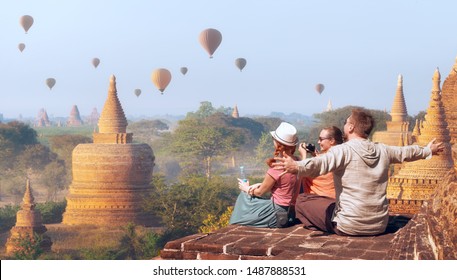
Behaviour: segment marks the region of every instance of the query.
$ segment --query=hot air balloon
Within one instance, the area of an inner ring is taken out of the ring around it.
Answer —
[[[100,63],[100,59],[98,58],[93,58],[92,60],[92,64],[96,69]]]
[[[320,94],[323,92],[324,88],[325,88],[323,84],[317,84],[315,87],[316,91]]]
[[[152,81],[159,90],[163,95],[163,92],[170,82],[171,80],[171,74],[169,70],[162,68],[160,68],[153,71],[151,78]]]
[[[187,73],[188,69],[187,67],[181,67],[180,70],[180,72],[184,75]]]
[[[238,58],[235,60],[235,64],[240,71],[241,72],[244,67],[245,67],[247,62],[246,59],[242,58]]]
[[[49,88],[51,90],[54,86],[56,82],[57,81],[53,78],[49,78],[47,79],[46,80],[46,84]]]
[[[220,44],[222,40],[222,35],[218,30],[210,28],[203,30],[200,34],[199,39],[200,43],[205,50],[207,51],[210,56],[211,59],[213,54],[214,53]]]
[[[25,31],[26,34],[27,32],[33,24],[34,20],[32,19],[34,18],[29,15],[23,15],[20,19],[20,24],[23,28]]]
[[[20,43],[18,46],[18,48],[22,53],[25,48],[25,44],[24,43]]]
[[[134,92],[134,93],[138,98],[141,94],[141,89],[135,89]]]

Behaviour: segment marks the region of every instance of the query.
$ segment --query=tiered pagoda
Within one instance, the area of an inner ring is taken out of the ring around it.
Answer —
[[[448,128],[450,133],[451,139],[451,144],[457,143],[457,57],[455,62],[449,74],[443,83],[442,90],[442,99],[444,107],[446,114],[446,119],[448,123]]]
[[[36,119],[36,126],[39,127],[46,127],[51,126],[51,122],[50,121],[47,113],[45,109],[43,107],[39,112]]]
[[[34,242],[37,235],[41,236],[40,247],[45,251],[50,251],[52,243],[49,237],[43,234],[48,230],[42,223],[41,213],[34,208],[36,206],[30,185],[30,181],[27,180],[25,193],[23,199],[21,210],[18,211],[16,215],[16,224],[10,231],[10,236],[6,243],[6,253],[9,255],[13,254],[19,250],[24,249],[19,247],[19,240],[26,238]]]
[[[100,115],[97,110],[97,108],[93,108],[93,109],[90,115],[87,120],[87,123],[91,125],[96,125],[98,122]]]
[[[157,224],[155,218],[145,213],[142,206],[145,198],[149,195],[151,189],[150,185],[154,163],[154,157],[153,152],[149,145],[140,143],[132,143],[133,134],[126,132],[127,121],[117,95],[115,75],[110,77],[110,84],[107,98],[98,123],[99,131],[93,134],[93,144],[80,144],[73,150],[72,159],[73,180],[69,189],[66,208],[63,218],[63,223],[68,225],[85,224],[105,226],[116,226],[125,225],[130,222],[140,225],[149,226]]]
[[[443,104],[441,100],[440,87],[440,74],[437,68],[434,74],[433,79],[433,85],[431,99],[420,131],[420,135],[417,136],[417,144],[421,146],[426,146],[432,139],[436,138],[436,142],[443,142],[445,146],[444,151],[428,160],[420,160],[412,162],[405,162],[397,174],[389,178],[387,190],[387,197],[389,200],[389,211],[393,214],[414,214],[418,212],[420,207],[424,201],[428,200],[435,189],[449,173],[455,173],[451,151],[450,136],[445,117],[445,113]]]
[[[77,106],[75,105],[73,105],[71,110],[70,115],[67,121],[67,126],[73,127],[74,126],[81,126],[83,123],[82,119],[81,119],[79,111]]]
[[[408,145],[412,143],[412,133],[408,131],[409,122],[408,121],[408,115],[405,101],[403,91],[403,78],[401,74],[398,77],[396,93],[393,102],[390,114],[391,116],[391,121],[386,122],[387,126],[387,131],[379,131],[374,133],[372,139],[374,142],[378,142],[383,143],[389,145],[399,146],[403,146]]]

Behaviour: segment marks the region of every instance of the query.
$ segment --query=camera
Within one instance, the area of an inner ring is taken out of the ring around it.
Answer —
[[[308,152],[313,153],[315,152],[315,145],[314,145],[310,143],[306,145],[305,148]]]

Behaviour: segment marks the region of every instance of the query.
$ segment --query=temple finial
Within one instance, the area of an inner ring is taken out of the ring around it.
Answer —
[[[432,93],[439,93],[441,92],[440,85],[440,81],[441,77],[438,66],[435,71],[432,79],[433,83]]]
[[[22,209],[27,209],[31,210],[34,209],[35,206],[33,194],[32,194],[30,186],[30,181],[28,178],[26,182],[26,187],[23,199]]]

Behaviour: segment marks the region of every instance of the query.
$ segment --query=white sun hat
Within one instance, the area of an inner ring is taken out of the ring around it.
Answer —
[[[298,141],[297,132],[296,128],[292,125],[286,122],[282,122],[275,131],[271,131],[270,133],[274,139],[280,143],[281,143],[288,146],[293,146],[297,145]]]

